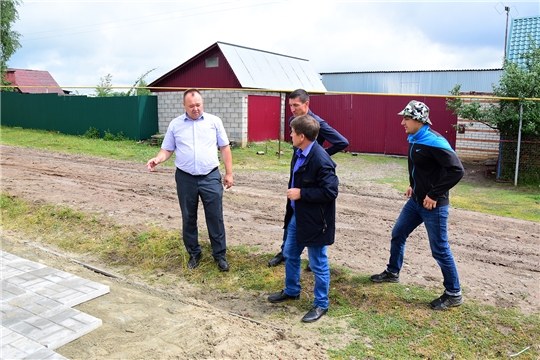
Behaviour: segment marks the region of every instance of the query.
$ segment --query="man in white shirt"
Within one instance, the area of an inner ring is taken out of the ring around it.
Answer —
[[[222,201],[223,189],[233,187],[232,162],[232,155],[228,138],[221,119],[203,111],[203,99],[198,89],[189,89],[184,92],[183,105],[186,112],[170,122],[159,153],[147,162],[147,167],[150,171],[154,171],[155,166],[169,159],[174,151],[176,170],[175,176],[178,197],[182,215],[182,233],[184,244],[190,256],[187,268],[192,269],[197,267],[202,257],[201,247],[198,241],[197,213],[199,196],[203,204],[210,241],[213,250],[212,254],[220,271],[229,271],[229,266],[226,260],[226,241],[222,207]],[[219,163],[217,148],[220,149],[225,168],[225,175],[222,181],[221,174],[218,169]]]

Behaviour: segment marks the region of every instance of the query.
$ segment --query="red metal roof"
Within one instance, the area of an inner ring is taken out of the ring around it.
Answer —
[[[11,85],[17,86],[19,93],[53,93],[64,94],[63,90],[59,86],[57,82],[53,78],[48,71],[17,69],[9,68],[6,75],[6,81],[11,82]]]

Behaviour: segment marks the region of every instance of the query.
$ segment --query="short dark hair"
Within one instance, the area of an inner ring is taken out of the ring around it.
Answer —
[[[191,88],[186,90],[185,91],[183,95],[183,101],[185,102],[186,97],[190,94],[194,94],[196,93],[202,96],[199,90],[195,88]]]
[[[311,116],[306,114],[306,115],[297,116],[291,121],[290,125],[291,127],[297,135],[303,134],[309,141],[316,141],[319,132],[320,126],[319,122]]]
[[[289,94],[289,99],[294,99],[299,98],[302,103],[307,103],[305,102],[309,101],[309,94],[303,89],[297,89],[295,90]]]

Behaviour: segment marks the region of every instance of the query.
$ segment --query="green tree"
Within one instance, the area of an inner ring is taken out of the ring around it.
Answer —
[[[95,97],[130,96],[150,95],[150,90],[143,88],[148,85],[144,79],[147,75],[155,69],[155,68],[148,71],[139,77],[128,91],[129,92],[119,92],[113,91],[112,76],[111,74],[108,74],[104,77],[100,78],[100,81],[95,90]]]
[[[505,60],[503,67],[503,74],[498,85],[493,86],[494,97],[502,97],[519,98],[519,100],[505,100],[491,101],[486,105],[474,100],[469,103],[463,103],[460,98],[447,99],[447,107],[460,117],[481,122],[499,131],[502,137],[515,139],[519,131],[520,107],[523,106],[522,133],[525,138],[536,139],[540,138],[540,100],[529,100],[535,98],[540,99],[540,47],[530,38],[531,43],[528,51],[520,55],[524,60],[524,66]],[[457,85],[449,92],[456,96],[460,94],[461,85]]]
[[[150,95],[151,91],[148,89],[143,89],[148,85],[144,79],[149,73],[157,69],[155,68],[148,71],[142,75],[137,79],[132,87],[127,93],[127,96],[135,96]],[[136,88],[136,92],[134,91]]]
[[[3,85],[10,85],[10,83],[5,81],[5,77],[7,69],[7,63],[11,57],[21,45],[18,40],[21,35],[17,32],[12,30],[11,26],[18,18],[18,12],[16,8],[22,2],[19,0],[0,0],[0,61],[1,83]],[[0,88],[5,92],[4,88]]]
[[[137,86],[137,90],[136,95],[139,96],[146,96],[151,95],[151,90],[144,88],[148,86],[147,82],[143,79],[140,79]]]
[[[112,74],[108,74],[104,77],[100,77],[100,81],[95,90],[95,96],[98,97],[108,97],[113,96],[112,81]]]

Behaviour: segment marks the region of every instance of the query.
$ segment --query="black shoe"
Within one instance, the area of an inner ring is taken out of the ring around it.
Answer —
[[[443,295],[430,303],[431,308],[435,310],[442,310],[446,309],[450,307],[456,307],[461,305],[464,301],[462,295],[452,296],[445,293]]]
[[[199,253],[195,255],[190,255],[190,259],[188,263],[188,267],[189,269],[193,269],[197,268],[202,257],[202,253]]]
[[[287,294],[282,290],[280,293],[276,293],[269,296],[268,298],[269,302],[273,303],[277,303],[282,302],[286,300],[298,300],[300,296],[291,296]]]
[[[398,274],[394,274],[386,270],[380,274],[377,274],[370,277],[370,280],[377,283],[386,282],[394,283],[398,283],[400,279],[399,276],[399,272]]]
[[[308,262],[305,268],[305,271],[310,272],[312,272],[312,270],[309,264],[309,262]]]
[[[277,254],[268,262],[268,266],[270,267],[274,267],[278,265],[284,261],[284,257],[282,252],[281,252]]]
[[[315,306],[302,318],[302,322],[314,322],[320,319],[323,315],[327,313],[328,309],[323,309],[317,306]]]
[[[229,271],[229,266],[227,262],[223,257],[222,259],[216,260],[218,269],[221,271]]]

